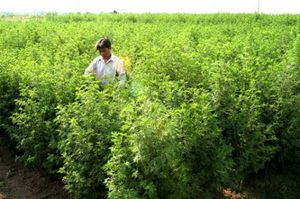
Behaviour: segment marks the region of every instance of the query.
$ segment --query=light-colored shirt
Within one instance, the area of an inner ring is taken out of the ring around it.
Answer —
[[[110,82],[114,81],[116,76],[118,75],[119,77],[119,84],[123,86],[126,81],[126,75],[124,67],[123,61],[113,54],[112,53],[110,59],[105,62],[101,55],[95,58],[85,70],[84,74],[93,73],[95,74],[97,79],[100,80],[102,85],[105,85]]]

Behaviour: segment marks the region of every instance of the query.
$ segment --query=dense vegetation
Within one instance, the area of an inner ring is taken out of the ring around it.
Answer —
[[[225,14],[203,15],[100,14],[71,14],[65,15],[48,14],[37,16],[0,15],[0,133],[6,133],[20,154],[20,159],[28,166],[45,168],[49,173],[60,174],[68,191],[76,198],[211,198],[224,187],[238,189],[246,176],[271,166],[283,169],[295,168],[300,162],[300,15],[233,15]],[[97,54],[93,48],[95,41],[103,36],[108,36],[112,40],[114,53],[125,61],[128,79],[125,87],[118,87],[118,83],[102,88],[93,76],[83,76],[84,69]],[[300,195],[299,190],[294,189],[288,197],[284,191],[280,197],[295,198]]]

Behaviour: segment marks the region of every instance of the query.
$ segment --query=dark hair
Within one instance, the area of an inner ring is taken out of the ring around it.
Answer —
[[[97,41],[95,46],[96,50],[98,50],[104,48],[111,48],[111,43],[109,39],[107,38],[103,38]]]

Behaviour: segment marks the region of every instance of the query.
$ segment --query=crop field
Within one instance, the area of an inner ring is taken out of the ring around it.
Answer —
[[[42,15],[0,15],[0,133],[6,135],[19,154],[18,158],[28,167],[45,169],[48,173],[60,176],[67,191],[75,198],[213,198],[225,188],[240,189],[242,183],[249,175],[272,168],[276,170],[291,170],[300,166],[300,15],[226,14],[70,14],[61,15],[50,13]],[[122,59],[126,67],[127,81],[122,88],[117,81],[102,87],[93,75],[83,75],[85,69],[99,53],[94,49],[95,42],[103,36],[111,39],[113,53]],[[283,187],[278,198],[300,198],[300,174],[295,171],[298,181],[293,182],[293,188]]]

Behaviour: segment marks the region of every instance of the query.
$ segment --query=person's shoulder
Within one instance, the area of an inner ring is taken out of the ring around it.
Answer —
[[[116,62],[122,62],[122,60],[118,57],[116,55],[112,54],[112,59]]]
[[[96,56],[98,57],[94,58],[92,62],[97,62],[103,58],[100,56]]]

